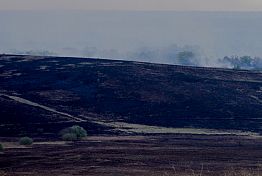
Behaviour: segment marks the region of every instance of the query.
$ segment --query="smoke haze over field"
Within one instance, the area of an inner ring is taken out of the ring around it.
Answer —
[[[182,12],[158,11],[160,12],[104,11],[89,12],[83,11],[17,11],[0,11],[0,53],[30,53],[53,54],[69,56],[99,57],[108,58],[147,61],[162,63],[177,63],[177,58],[180,52],[194,52],[193,58],[197,58],[198,65],[209,66],[217,66],[218,62],[218,58],[235,55],[241,56],[246,55],[262,57],[262,12]]]

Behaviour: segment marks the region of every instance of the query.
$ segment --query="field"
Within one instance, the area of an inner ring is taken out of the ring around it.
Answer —
[[[0,55],[0,142],[4,147],[4,152],[0,153],[0,176],[69,176],[73,175],[90,176],[221,176],[259,176],[262,168],[262,93],[262,72],[256,71],[190,67],[127,61],[83,58],[6,55]],[[87,130],[88,137],[78,142],[63,142],[58,134],[60,130],[73,125],[79,125]],[[28,136],[34,139],[33,146],[27,147],[18,145],[18,139],[23,136]]]
[[[61,175],[65,176],[74,175],[125,176],[178,176],[192,176],[209,175],[214,176],[218,175],[229,176],[250,176],[248,175],[256,176],[260,175],[260,169],[262,169],[262,138],[258,136],[215,135],[198,135],[182,134],[176,135],[169,135],[110,136],[90,136],[82,141],[71,143],[67,143],[59,141],[51,141],[47,142],[43,139],[37,139],[35,143],[30,147],[22,147],[17,144],[15,138],[2,138],[5,148],[5,152],[0,155],[0,175],[25,176],[37,175],[42,176],[46,176]]]
[[[153,126],[181,128],[205,128],[221,130],[238,130],[256,132],[261,133],[262,101],[262,73],[258,71],[237,70],[225,69],[190,67],[127,61],[83,58],[26,56],[12,55],[0,55],[0,129],[0,136],[32,135],[37,136],[45,134],[51,136],[55,134],[70,123],[79,123],[87,129],[89,133],[100,134],[111,134],[104,124],[115,122]],[[104,123],[99,125],[95,122]]]

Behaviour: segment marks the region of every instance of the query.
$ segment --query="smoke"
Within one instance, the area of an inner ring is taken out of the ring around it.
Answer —
[[[114,49],[100,49],[96,47],[86,47],[78,49],[79,48],[67,47],[63,48],[59,53],[60,55],[73,56],[88,57],[99,58],[118,59],[127,60],[140,61],[156,63],[175,64],[182,65],[201,66],[205,65],[206,66],[210,65],[211,60],[205,58],[203,53],[198,46],[190,46],[188,45],[184,46],[180,46],[173,44],[174,45],[169,45],[165,47],[140,47],[136,49],[127,51],[121,51]],[[211,64],[214,65],[216,64]]]
[[[57,53],[46,50],[32,50],[24,51],[20,51],[16,49],[10,49],[8,53],[12,54],[23,55],[27,55],[42,56],[55,56],[59,55]]]
[[[222,59],[217,60],[224,65],[224,67],[236,69],[254,70],[262,70],[262,58],[256,57],[252,58],[251,56],[232,56],[230,57],[226,56]]]
[[[169,45],[171,46],[155,48],[151,47],[142,47],[132,52],[128,52],[127,54],[127,58],[132,58],[135,60],[141,60],[149,62],[161,63],[172,64],[189,65],[196,66],[201,65],[204,60],[200,50],[199,47],[195,46],[186,46],[180,47],[176,45]]]
[[[61,49],[56,52],[45,50],[37,50],[21,51],[14,49],[9,51],[9,53],[16,54],[32,55],[49,56],[64,56],[94,58],[98,58],[117,59],[122,60],[141,61],[155,63],[160,63],[180,65],[189,66],[212,67],[225,68],[242,69],[253,70],[262,70],[262,58],[258,57],[244,56],[226,56],[222,58],[211,59],[207,57],[201,49],[197,46],[191,46],[187,45],[182,47],[174,44],[166,47],[142,47],[132,51],[125,52],[121,52],[115,49],[105,50],[101,50],[95,47],[85,47],[80,49],[71,47],[66,47]]]
[[[253,59],[257,56],[262,56],[262,13],[258,12],[254,13],[250,12],[183,12],[96,12],[74,11],[38,11],[0,11],[0,53],[32,54],[33,55],[54,55],[120,59],[184,65],[233,68],[234,64],[232,60],[222,59],[226,56],[236,55],[240,57],[245,56],[249,56]],[[261,62],[255,61],[251,67],[254,68]]]

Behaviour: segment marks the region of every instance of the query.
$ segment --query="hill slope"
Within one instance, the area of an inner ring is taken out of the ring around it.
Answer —
[[[69,124],[79,123],[86,126],[94,133],[107,132],[111,130],[100,124],[95,123],[95,121],[106,122],[122,122],[147,125],[169,127],[186,127],[220,129],[230,129],[261,132],[262,112],[262,72],[256,72],[224,69],[202,68],[136,62],[81,58],[22,56],[14,55],[0,55],[0,122],[1,126],[0,135],[16,135],[19,128],[24,133],[43,131],[47,133],[52,133]]]

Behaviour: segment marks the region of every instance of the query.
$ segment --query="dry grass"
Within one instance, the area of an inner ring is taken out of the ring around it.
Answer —
[[[121,122],[112,122],[98,121],[95,119],[89,117],[81,116],[86,119],[90,120],[95,123],[102,125],[111,127],[123,132],[127,133],[148,134],[187,134],[208,135],[231,135],[257,137],[262,137],[257,133],[251,132],[247,132],[236,130],[223,130],[207,129],[187,128],[172,128],[156,126],[152,126],[146,125],[136,124]]]
[[[46,141],[44,142],[34,142],[35,145],[65,145],[68,143],[64,141]]]
[[[0,170],[0,176],[7,176],[9,175],[5,172]]]
[[[18,142],[1,142],[5,150],[6,149],[17,149],[24,148],[28,148],[28,147],[21,145],[20,146]],[[1,176],[1,173],[0,175]]]
[[[211,171],[205,170],[204,171],[204,166],[202,165],[201,169],[197,171],[190,168],[183,172],[179,171],[177,171],[175,167],[172,167],[172,171],[170,172],[166,172],[161,176],[213,176],[213,174]],[[231,168],[229,169],[227,169],[220,172],[222,173],[218,175],[225,176],[262,176],[262,172],[260,168],[254,169],[244,169],[238,168],[240,169]]]
[[[172,168],[172,171],[163,173],[164,174],[157,173],[151,174],[153,173],[148,172],[148,175],[145,171],[143,174],[145,176],[213,176],[213,173],[209,171],[204,170],[202,166],[201,170],[196,171],[191,169],[188,169],[188,170],[184,172],[178,171],[177,172],[175,168]],[[262,176],[262,171],[261,173],[260,169],[234,169],[232,168],[221,172],[220,176]],[[0,176],[7,176],[24,175],[22,176],[28,175],[32,176],[33,175],[39,175],[39,173],[29,172],[14,172],[10,171],[4,172],[6,171],[0,171]],[[61,174],[62,175],[63,175],[62,171]],[[51,173],[50,175],[52,175]],[[216,175],[218,175],[217,173]]]
[[[260,169],[238,169],[240,170],[235,169],[231,169],[229,170],[224,172],[224,176],[262,176],[262,171],[261,173]]]
[[[17,142],[1,142],[1,143],[5,149],[19,149],[26,148],[30,148],[30,145],[29,147],[27,146],[19,145],[19,143]],[[66,145],[67,143],[63,141],[48,141],[44,142],[35,142],[34,145]],[[1,176],[1,173],[0,175]]]

